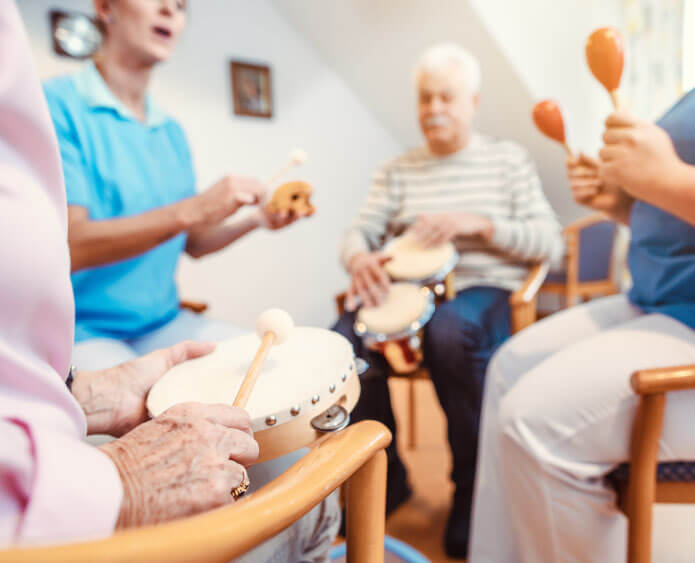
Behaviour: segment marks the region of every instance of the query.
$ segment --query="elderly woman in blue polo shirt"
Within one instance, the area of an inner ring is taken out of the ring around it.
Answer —
[[[196,257],[220,250],[258,227],[278,229],[292,222],[290,217],[268,215],[261,206],[241,220],[227,224],[225,220],[243,206],[262,204],[266,189],[258,180],[227,175],[204,193],[196,194],[194,170],[185,136],[177,122],[161,110],[146,92],[154,67],[169,57],[186,23],[186,3],[182,0],[95,0],[95,11],[106,33],[98,55],[77,74],[48,81],[44,88],[59,141],[68,200],[68,232],[76,313],[74,364],[83,370],[107,368],[186,339],[220,340],[242,332],[230,324],[215,322],[180,311],[174,275],[180,254],[184,251]],[[250,555],[250,561],[325,561],[340,520],[336,501],[331,496],[315,511]],[[262,485],[289,464],[298,454],[249,469],[252,485]]]
[[[626,521],[615,505],[615,493],[603,478],[619,464],[629,459],[630,436],[639,400],[630,387],[630,375],[637,370],[695,363],[695,91],[691,91],[655,125],[620,112],[609,116],[599,162],[584,156],[567,160],[575,200],[632,227],[628,264],[635,284],[627,295],[608,297],[566,311],[538,323],[511,340],[492,360],[487,377],[480,441],[470,562],[474,563],[588,561],[626,561]],[[692,425],[695,390],[669,396],[658,457],[664,461],[695,459],[695,432]]]
[[[194,170],[184,132],[175,120],[161,110],[146,92],[154,67],[169,57],[185,25],[185,2],[178,0],[97,0],[94,5],[105,30],[105,39],[97,57],[76,74],[47,81],[45,91],[59,139],[69,206],[69,238],[76,308],[76,345],[73,360],[79,368],[94,369],[113,365],[187,338],[219,340],[239,333],[239,329],[225,323],[211,321],[180,310],[174,274],[181,252],[198,257],[221,249],[258,227],[278,228],[290,223],[290,218],[266,215],[262,206],[241,221],[225,225],[224,220],[243,206],[262,203],[267,188],[255,179],[227,175],[204,193],[196,194]]]

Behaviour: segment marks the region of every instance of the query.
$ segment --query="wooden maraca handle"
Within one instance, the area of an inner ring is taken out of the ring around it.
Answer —
[[[269,331],[264,334],[262,342],[247,373],[242,382],[241,386],[233,403],[233,407],[238,407],[245,408],[258,378],[263,364],[275,340],[276,336],[274,332]]]
[[[288,162],[283,167],[279,169],[271,176],[267,179],[265,183],[270,186],[276,183],[292,166],[292,164]]]
[[[621,101],[617,89],[610,91],[609,94],[615,110],[617,111],[621,109]]]

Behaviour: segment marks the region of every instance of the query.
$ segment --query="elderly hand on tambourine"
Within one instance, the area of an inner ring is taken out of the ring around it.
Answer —
[[[224,405],[183,404],[172,407],[154,419],[147,421],[146,397],[153,384],[173,366],[209,353],[214,349],[214,344],[185,342],[164,350],[160,350],[110,369],[96,372],[76,372],[72,386],[73,394],[86,413],[89,433],[108,433],[122,437],[99,448],[113,460],[121,477],[124,493],[118,525],[124,527],[152,524],[201,512],[234,501],[233,491],[239,491],[247,480],[245,468],[258,457],[258,446],[252,435],[250,418],[244,410]]]

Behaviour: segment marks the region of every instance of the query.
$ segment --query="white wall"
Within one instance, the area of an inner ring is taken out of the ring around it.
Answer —
[[[515,140],[528,148],[538,165],[546,193],[562,222],[568,222],[587,212],[572,202],[564,167],[565,154],[558,145],[547,140],[538,133],[532,123],[531,110],[536,99],[522,73],[523,69],[513,63],[469,0],[351,0],[342,2],[321,0],[272,0],[277,9],[320,50],[333,67],[343,76],[369,108],[402,143],[411,146],[422,143],[416,120],[415,93],[411,78],[412,65],[423,49],[438,41],[455,41],[469,49],[480,59],[483,75],[480,110],[476,119],[478,128],[485,133]],[[553,56],[554,42],[538,42],[543,53],[538,59],[539,66]],[[536,42],[535,27],[532,34],[528,28],[525,36],[528,42]],[[520,4],[521,0],[499,0],[499,5]],[[560,0],[562,5],[580,0]],[[553,39],[560,42],[564,40],[561,36]]]
[[[590,33],[597,28],[611,25],[621,28],[623,23],[622,1],[616,0],[470,0],[495,41],[526,84],[534,100],[552,98],[560,103],[565,117],[568,142],[574,148],[594,153],[599,149],[604,117],[612,110],[609,96],[589,71],[585,58],[585,42]]]
[[[266,0],[201,0],[189,3],[189,26],[173,59],[157,71],[152,90],[159,103],[179,119],[187,133],[195,157],[200,187],[205,188],[226,172],[266,177],[282,164],[293,147],[305,148],[310,158],[298,175],[314,184],[317,215],[284,231],[273,233],[255,233],[217,255],[197,261],[184,260],[179,274],[182,296],[210,301],[213,315],[251,327],[258,313],[270,305],[286,308],[300,324],[326,325],[334,319],[333,295],[345,287],[346,279],[337,262],[337,248],[341,233],[356,212],[376,165],[402,150],[400,145],[370,114],[341,79]],[[272,66],[276,118],[269,120],[234,117],[231,105],[228,66],[229,58],[265,62]],[[90,0],[20,0],[19,5],[28,27],[41,76],[46,77],[75,69],[75,64],[50,53],[47,12],[50,7],[90,10]]]

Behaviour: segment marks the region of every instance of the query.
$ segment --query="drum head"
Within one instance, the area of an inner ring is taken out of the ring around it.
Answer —
[[[348,379],[347,375],[354,371],[353,351],[349,341],[339,334],[323,329],[296,326],[286,342],[272,347],[264,363],[259,377],[246,408],[252,419],[254,431],[265,428],[267,416],[273,415],[278,424],[291,419],[298,407],[303,414],[310,409],[313,397],[321,396],[321,404],[331,396],[337,396]],[[258,336],[252,333],[220,343],[212,354],[186,362],[173,368],[154,385],[148,396],[147,407],[153,417],[172,406],[184,402],[221,403],[231,405],[260,344]]]
[[[447,243],[434,247],[424,247],[412,234],[406,234],[390,241],[384,249],[384,254],[391,256],[392,260],[386,263],[384,267],[387,273],[395,280],[423,281],[431,278],[435,281],[441,281],[454,268],[457,261],[456,249],[452,243]]]
[[[358,332],[366,332],[372,334],[380,334],[386,336],[398,334],[408,330],[414,322],[421,320],[426,314],[432,301],[431,292],[426,288],[422,288],[416,285],[408,283],[392,283],[384,303],[377,307],[361,308],[358,312],[356,325],[363,325],[366,330]]]

